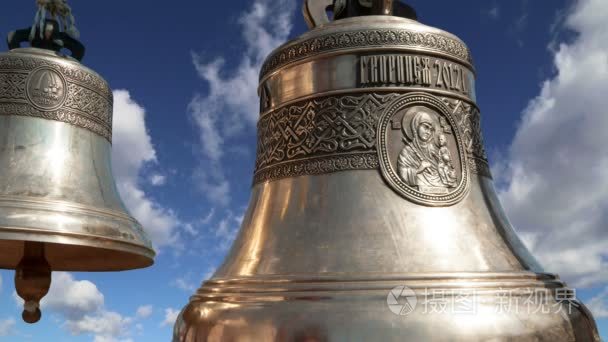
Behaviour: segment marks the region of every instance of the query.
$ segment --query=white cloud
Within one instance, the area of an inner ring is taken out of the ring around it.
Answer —
[[[92,334],[95,342],[133,342],[134,340],[129,337],[132,333],[133,328],[139,334],[143,334],[143,325],[137,321],[143,319],[150,317],[153,312],[153,307],[150,305],[145,305],[137,308],[135,317],[130,317],[124,316],[118,313],[102,309],[75,319],[66,321],[65,326],[73,335]]]
[[[145,109],[134,101],[127,90],[115,90],[114,95],[114,109],[112,157],[113,169],[119,191],[124,202],[131,213],[142,225],[148,234],[156,248],[179,245],[179,239],[177,231],[180,222],[173,211],[160,205],[152,199],[140,188],[139,183],[143,168],[147,164],[157,162],[156,153],[145,124]],[[160,181],[159,177],[156,181]]]
[[[63,326],[73,335],[92,334],[95,342],[127,342],[132,341],[129,337],[132,328],[137,319],[148,318],[152,312],[152,306],[141,306],[136,310],[135,318],[124,316],[116,312],[110,311],[105,308],[104,297],[95,284],[86,280],[76,280],[72,274],[64,272],[54,272],[51,287],[48,293],[41,302],[41,311],[58,314],[60,318],[65,319]],[[19,306],[23,306],[23,301],[14,291],[13,296]],[[0,321],[0,333],[2,327]]]
[[[15,319],[9,318],[4,320],[0,320],[0,336],[6,336],[13,333],[16,323]]]
[[[491,19],[495,20],[499,18],[500,16],[500,8],[498,4],[497,3],[493,3],[492,7],[486,11],[485,12],[487,16]]]
[[[194,237],[198,236],[198,232],[196,229],[194,224],[190,223],[184,223],[183,226],[184,231],[190,235],[190,236]]]
[[[165,184],[166,184],[166,176],[159,174],[151,174],[149,178],[150,183],[154,186],[161,186]]]
[[[204,226],[208,225],[214,217],[215,215],[215,208],[212,208],[209,212],[205,217],[194,222],[188,223],[183,225],[183,227],[184,231],[191,235],[193,237],[194,237],[198,236],[199,232],[198,228]]]
[[[136,315],[137,318],[146,318],[150,317],[153,312],[153,306],[151,305],[145,305],[137,308]]]
[[[187,275],[183,277],[179,277],[173,281],[172,280],[171,285],[177,287],[177,288],[187,292],[190,293],[194,292],[197,288],[196,284],[193,282],[191,273]]]
[[[218,248],[222,251],[227,250],[232,244],[238,232],[243,219],[243,215],[236,215],[231,212],[233,211],[227,211],[226,215],[223,219],[219,221],[214,231],[215,236],[218,238]]]
[[[134,342],[134,340],[130,338],[126,339],[120,339],[112,337],[107,337],[99,335],[95,335],[93,342]]]
[[[194,174],[194,181],[200,188],[200,189],[213,204],[223,206],[227,205],[230,201],[230,184],[224,174],[219,161],[212,161],[211,164],[199,167]]]
[[[530,248],[549,272],[558,272],[575,286],[588,286],[608,282],[608,159],[606,144],[608,117],[603,89],[608,89],[608,28],[605,24],[608,20],[608,2],[601,0],[579,0],[565,21],[567,28],[577,32],[578,36],[570,43],[561,43],[554,53],[554,66],[557,74],[543,83],[541,92],[526,108],[509,151],[507,165],[498,180],[508,183],[500,194],[504,206]]]
[[[104,304],[104,296],[92,282],[84,280],[78,281],[69,273],[60,272],[54,272],[52,275],[52,282],[48,295],[43,298],[41,302],[41,307],[43,311],[48,309],[61,314],[69,319],[77,319],[87,314],[101,310]]]
[[[125,180],[136,182],[145,163],[157,161],[156,152],[152,144],[151,138],[147,130],[145,120],[145,109],[134,101],[127,90],[117,90],[113,91],[114,101],[113,136],[113,161],[117,161],[113,166],[113,170],[116,177]]]
[[[179,315],[180,311],[172,308],[169,308],[165,309],[165,317],[163,321],[161,323],[161,327],[169,326],[172,327],[175,323]]]
[[[527,26],[528,22],[529,13],[524,9],[524,11],[517,19],[514,23],[513,29],[514,29],[516,33],[520,33],[520,32],[524,31]]]
[[[71,274],[63,272],[57,272],[53,274],[53,280],[49,293],[41,302],[42,310],[48,310],[58,313],[66,318],[65,327],[74,335],[79,335],[89,333],[94,334],[96,341],[115,341],[127,332],[130,319],[124,318],[118,313],[106,311],[104,308],[104,296],[92,282],[84,280],[76,280]]]
[[[127,182],[119,185],[122,199],[126,204],[130,212],[141,224],[152,241],[156,249],[165,246],[176,247],[180,245],[179,235],[177,233],[177,228],[180,223],[175,213],[171,210],[163,207],[146,196],[145,192],[139,188],[137,184]]]
[[[211,61],[204,61],[198,54],[193,54],[193,62],[199,76],[209,85],[208,93],[204,95],[198,94],[192,100],[188,108],[200,133],[200,142],[202,146],[202,158],[206,159],[205,167],[200,169],[197,175],[200,181],[201,189],[211,201],[220,205],[226,205],[229,201],[230,185],[221,168],[221,162],[227,141],[245,129],[254,127],[259,113],[259,105],[257,91],[259,70],[266,56],[276,47],[287,39],[292,29],[291,19],[296,5],[295,0],[255,0],[248,11],[241,16],[239,22],[244,43],[244,52],[235,70],[228,67],[222,57]]]
[[[525,30],[527,29],[529,20],[529,0],[521,0],[521,12],[519,16],[512,22],[508,29],[508,33],[515,39],[519,47],[523,47],[524,43],[524,38],[526,37]],[[500,12],[497,13],[500,15]]]
[[[74,335],[89,334],[87,333],[94,334],[95,338],[95,341],[116,341],[120,338],[128,335],[130,326],[132,322],[132,318],[126,318],[115,312],[105,311],[98,314],[92,315],[86,315],[78,320],[67,320],[66,325],[67,329]]]
[[[208,271],[207,271],[203,277],[203,281],[209,280],[214,274],[216,270],[216,268],[214,267],[210,267]]]
[[[593,314],[596,319],[608,318],[608,286],[603,291],[596,296],[591,299],[587,304],[588,307]]]

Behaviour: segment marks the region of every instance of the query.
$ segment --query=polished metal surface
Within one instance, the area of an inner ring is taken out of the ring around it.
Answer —
[[[600,341],[593,317],[558,277],[545,271],[529,253],[507,220],[494,190],[481,135],[480,112],[476,104],[474,74],[469,50],[456,36],[405,18],[372,15],[325,22],[317,18],[312,30],[272,52],[262,69],[260,85],[261,114],[258,125],[257,159],[250,204],[232,249],[217,273],[196,292],[178,318],[174,332],[174,342],[231,341]],[[393,1],[369,1],[386,13]],[[317,5],[325,9],[327,2],[318,1]]]
[[[0,171],[0,249],[4,251],[0,257],[0,268],[15,269],[23,254],[24,241],[46,242],[45,255],[53,270],[88,271],[107,271],[137,268],[152,265],[154,253],[149,240],[141,227],[127,212],[116,189],[111,169],[111,154],[112,96],[110,88],[99,75],[72,59],[47,50],[32,48],[23,48],[0,54]]]

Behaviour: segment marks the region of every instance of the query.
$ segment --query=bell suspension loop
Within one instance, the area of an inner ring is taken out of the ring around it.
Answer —
[[[21,43],[29,43],[31,47],[39,48],[58,52],[64,49],[71,51],[71,57],[79,61],[83,59],[85,51],[85,47],[78,39],[80,34],[76,26],[71,7],[67,4],[67,0],[36,0],[37,9],[32,26],[30,27],[10,32],[8,36],[7,43],[10,50],[21,47]]]
[[[414,8],[399,0],[304,0],[303,9],[304,18],[309,28],[311,29],[325,25],[333,21],[347,18],[371,15],[381,15],[396,16],[410,19],[417,20],[417,14]],[[333,14],[332,18],[328,17],[328,12]]]
[[[35,0],[38,8],[30,34],[30,42],[33,41],[36,33],[36,27],[39,26],[39,38],[43,40],[44,34],[45,22],[47,18],[47,14],[53,19],[59,23],[61,31],[65,32],[77,40],[79,37],[79,32],[75,25],[75,19],[72,13],[71,7],[67,4],[67,0]]]
[[[373,13],[377,15],[392,15],[393,13],[393,0],[374,0],[373,9]]]

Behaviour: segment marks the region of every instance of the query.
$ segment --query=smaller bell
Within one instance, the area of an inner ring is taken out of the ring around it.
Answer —
[[[65,1],[58,1],[63,7],[41,8],[32,27],[12,32],[8,38],[9,53],[0,53],[0,251],[0,268],[16,270],[15,283],[17,293],[24,301],[23,320],[33,324],[41,319],[40,300],[49,292],[52,271],[118,271],[148,267],[153,264],[154,252],[150,241],[140,225],[127,211],[116,189],[111,166],[112,93],[107,83],[96,73],[80,63],[86,49],[74,36],[73,18]],[[63,22],[45,18],[47,16],[64,18]],[[71,57],[60,53],[64,49],[71,51]],[[19,46],[29,41],[29,49]]]

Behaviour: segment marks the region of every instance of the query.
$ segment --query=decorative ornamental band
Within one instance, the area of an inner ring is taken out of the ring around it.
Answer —
[[[264,78],[268,74],[277,69],[292,62],[320,54],[343,49],[378,47],[389,47],[422,48],[441,53],[456,59],[472,66],[472,59],[470,51],[461,41],[435,33],[424,33],[401,29],[384,29],[382,30],[362,30],[346,32],[333,33],[286,45],[279,48],[267,58],[261,69],[260,78]]]
[[[302,101],[279,108],[261,117],[258,126],[258,139],[254,183],[276,180],[282,178],[350,170],[379,169],[379,163],[377,143],[377,132],[381,114],[403,93],[367,93],[365,94],[348,94],[321,97]],[[461,100],[446,97],[438,98],[449,110],[459,137],[461,137],[466,163],[470,172],[484,176],[490,177],[489,169],[482,141],[478,109],[469,103]],[[397,132],[402,130],[401,122],[392,122],[390,129]]]
[[[0,115],[11,115],[33,117],[64,122],[90,131],[101,136],[110,141],[112,133],[112,93],[105,81],[85,68],[73,62],[53,61],[54,58],[33,56],[29,56],[25,53],[19,53],[11,52],[0,57]]]
[[[277,179],[307,175],[316,175],[341,171],[361,169],[375,169],[379,167],[377,153],[357,153],[302,159],[288,162],[264,169],[254,174],[254,184]]]

